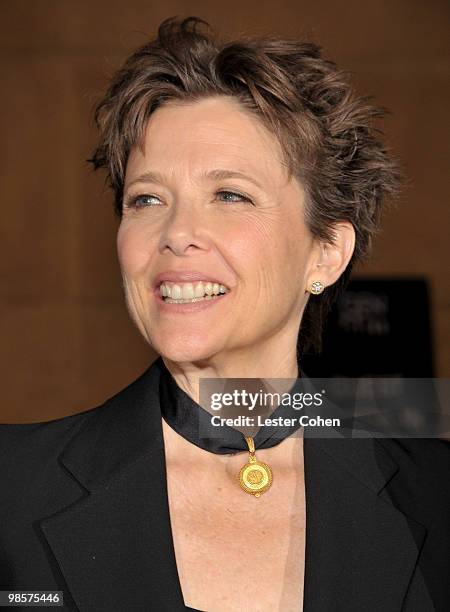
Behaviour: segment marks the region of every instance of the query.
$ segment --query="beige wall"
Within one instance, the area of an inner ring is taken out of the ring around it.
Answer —
[[[384,231],[376,242],[373,262],[363,270],[368,274],[422,274],[431,281],[437,374],[447,377],[450,372],[448,258],[448,193],[444,187],[447,173],[445,124],[449,103],[448,6],[444,0],[387,0],[338,2],[331,0],[193,2],[174,0],[163,3],[138,1],[2,0],[1,5],[1,136],[2,209],[1,234],[1,365],[3,388],[0,420],[7,422],[41,421],[85,410],[103,401],[137,376],[154,357],[129,320],[122,299],[115,249],[116,221],[112,213],[111,196],[103,189],[103,176],[93,174],[85,162],[96,140],[90,109],[110,76],[131,49],[143,43],[162,19],[174,15],[203,17],[224,35],[273,32],[304,36],[322,44],[328,56],[353,72],[361,93],[375,93],[379,102],[389,107],[394,115],[385,123],[389,141],[404,164],[410,180],[399,206],[385,220]],[[414,350],[414,330],[411,330],[411,350]]]

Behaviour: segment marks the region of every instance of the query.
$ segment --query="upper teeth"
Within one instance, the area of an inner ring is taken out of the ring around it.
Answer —
[[[165,297],[169,297],[173,299],[190,299],[204,297],[204,295],[217,295],[220,293],[227,293],[228,289],[224,285],[205,281],[200,281],[195,283],[181,283],[175,284],[167,282],[162,282],[159,288],[161,296]]]

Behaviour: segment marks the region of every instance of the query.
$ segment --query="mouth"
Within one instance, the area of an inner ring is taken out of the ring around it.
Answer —
[[[209,281],[186,282],[180,283],[165,281],[161,281],[155,288],[155,292],[161,301],[168,304],[192,304],[198,302],[208,301],[220,299],[229,293],[230,289],[221,283]]]

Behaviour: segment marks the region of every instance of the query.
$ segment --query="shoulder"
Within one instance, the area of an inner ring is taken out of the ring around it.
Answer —
[[[117,417],[138,400],[150,391],[155,391],[159,364],[155,362],[134,381],[99,405],[81,412],[49,421],[18,424],[0,424],[0,465],[4,468],[10,467],[15,472],[25,465],[31,468],[38,464],[42,465],[42,461],[53,459],[57,457],[66,444],[83,428],[91,424],[97,429],[115,422]]]
[[[438,537],[444,538],[444,533],[450,545],[450,519],[448,510],[450,506],[450,442],[442,439],[418,438],[406,438],[402,439],[381,439],[377,440],[387,451],[398,466],[398,470],[387,487],[388,494],[396,503],[404,508],[405,513],[416,518],[420,522],[425,525],[433,525],[437,531]]]
[[[43,458],[47,452],[59,452],[63,446],[89,416],[102,407],[97,407],[87,411],[53,420],[44,422],[17,424],[0,424],[0,463],[4,469],[8,465],[17,469],[22,461],[33,462],[38,455]]]
[[[91,471],[111,470],[123,460],[124,454],[131,455],[137,451],[141,433],[141,447],[149,441],[145,436],[150,430],[150,442],[152,430],[146,425],[153,422],[149,415],[157,412],[149,410],[153,395],[157,394],[158,372],[152,365],[145,372],[129,385],[100,405],[83,412],[46,422],[22,424],[0,424],[0,490],[8,492],[5,503],[0,505],[0,540],[6,531],[11,533],[31,525],[36,518],[50,515],[64,504],[77,500],[85,491],[84,483],[77,478],[77,473],[84,470],[88,480]]]
[[[413,473],[426,475],[433,480],[441,478],[445,478],[450,483],[449,475],[450,465],[450,441],[438,438],[381,438],[376,441],[382,445],[385,449],[403,470]]]

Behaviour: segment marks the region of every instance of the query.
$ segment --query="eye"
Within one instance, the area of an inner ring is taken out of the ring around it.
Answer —
[[[250,198],[240,193],[232,191],[228,191],[224,190],[225,191],[220,191],[216,192],[216,196],[223,196],[223,199],[220,201],[235,203],[233,202],[238,202],[242,201],[247,202],[251,204],[253,203]]]
[[[126,200],[125,207],[128,208],[140,208],[149,207],[155,205],[153,201],[155,200],[160,202],[159,198],[156,196],[148,194],[140,194],[136,196],[131,196]]]

